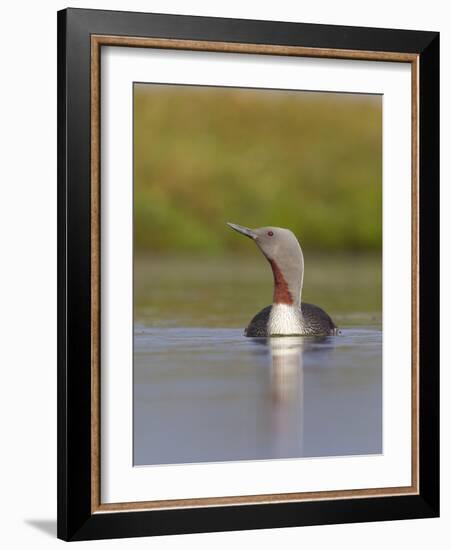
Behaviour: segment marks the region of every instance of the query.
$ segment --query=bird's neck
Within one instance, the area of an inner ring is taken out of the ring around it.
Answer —
[[[274,283],[273,300],[273,305],[280,305],[291,306],[296,309],[300,307],[303,281],[303,259],[301,255],[300,262],[292,261],[281,263],[268,258],[270,264],[273,272]]]
[[[289,253],[281,254],[276,259],[267,257],[272,269],[274,281],[273,302],[268,323],[268,333],[271,335],[301,335],[305,333],[304,324],[300,307],[301,303],[301,295],[303,283],[304,265],[302,250],[299,245],[296,249],[292,249]]]

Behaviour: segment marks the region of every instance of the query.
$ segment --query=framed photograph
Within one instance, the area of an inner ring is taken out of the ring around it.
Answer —
[[[434,32],[73,9],[58,12],[58,198],[59,204],[58,537],[75,540],[433,517],[439,515],[438,227],[439,175],[439,34]]]

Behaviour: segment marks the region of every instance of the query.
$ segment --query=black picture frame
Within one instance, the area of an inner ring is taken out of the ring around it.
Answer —
[[[439,33],[430,32],[154,14],[77,9],[58,11],[58,537],[65,540],[80,540],[326,524],[434,517],[439,516]],[[91,177],[91,35],[105,35],[306,47],[344,50],[406,53],[419,55],[419,283],[419,495],[410,495],[245,505],[93,513],[91,505],[91,381]]]

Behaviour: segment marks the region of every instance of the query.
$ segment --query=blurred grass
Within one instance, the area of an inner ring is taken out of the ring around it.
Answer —
[[[380,96],[361,96],[344,94],[276,91],[134,84],[134,242],[137,253],[185,252],[217,255],[233,251],[249,254],[249,243],[224,226],[229,221],[252,227],[271,225],[291,228],[299,238],[303,248],[321,251],[378,251],[382,245],[382,104]]]

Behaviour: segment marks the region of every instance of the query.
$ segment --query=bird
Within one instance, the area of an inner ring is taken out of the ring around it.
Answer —
[[[318,306],[301,301],[304,271],[304,260],[302,250],[297,238],[291,230],[278,227],[264,227],[252,229],[227,221],[227,225],[239,233],[252,239],[256,244],[268,261],[272,269],[274,281],[273,301],[272,305],[266,307],[254,316],[245,330],[246,337],[298,336],[325,336],[338,334],[339,330],[328,314]]]

